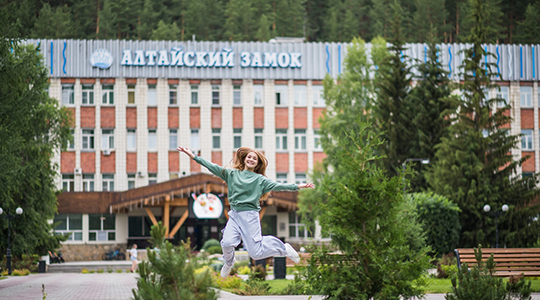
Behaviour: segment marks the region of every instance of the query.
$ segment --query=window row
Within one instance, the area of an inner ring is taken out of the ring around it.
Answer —
[[[75,93],[74,84],[62,84],[62,105],[75,105]],[[280,106],[288,106],[288,86],[284,85],[277,85],[275,88],[275,105]],[[114,105],[114,85],[102,84],[101,101],[101,105]],[[299,106],[307,106],[307,87],[303,85],[294,87],[294,105]],[[94,105],[94,84],[82,84],[82,105]],[[257,106],[264,106],[264,94],[263,85],[253,85],[253,104]],[[318,106],[324,106],[325,102],[323,96],[323,87],[318,85],[312,86],[313,92],[313,105]],[[155,84],[149,84],[147,94],[147,106],[157,106],[157,90]],[[221,105],[221,85],[212,85],[211,98],[211,104],[215,106]],[[242,106],[242,86],[234,84],[232,97],[234,106]],[[190,104],[194,106],[199,105],[199,85],[190,85]],[[169,85],[169,105],[173,106],[178,104],[178,85]],[[135,105],[136,85],[127,84],[127,105]]]
[[[88,214],[88,241],[116,241],[116,233],[115,229],[116,225],[116,219],[114,214]],[[54,217],[53,223],[55,234],[65,235],[69,235],[68,241],[83,241],[83,214],[59,214]]]

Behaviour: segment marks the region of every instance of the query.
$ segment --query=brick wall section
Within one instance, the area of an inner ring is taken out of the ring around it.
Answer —
[[[95,107],[81,107],[81,117],[80,124],[81,128],[95,128]]]
[[[126,108],[126,128],[134,129],[137,128],[137,108],[133,107],[128,107],[130,108]]]
[[[534,110],[532,109],[521,109],[521,128],[524,129],[534,129]]]
[[[101,110],[101,128],[115,128],[115,107],[102,107]]]
[[[132,85],[137,84],[137,79],[135,78],[126,78],[126,84],[128,84]]]
[[[61,155],[61,173],[73,173],[76,165],[76,153],[74,152],[62,152]]]
[[[81,84],[94,84],[96,83],[96,79],[94,78],[81,78],[80,81]]]
[[[529,156],[529,157],[522,165],[522,171],[525,172],[536,172],[535,169],[535,152],[533,151],[529,152],[522,152],[522,157]]]
[[[325,157],[326,159],[326,154],[323,152],[314,152],[313,154],[313,158],[314,164],[320,163],[322,162]]]
[[[296,107],[295,109],[294,107],[294,127],[297,129],[307,129],[307,108],[300,108]]]
[[[168,128],[179,128],[179,112],[178,108],[168,108]]]
[[[289,171],[289,153],[276,153],[276,163],[275,161],[276,167],[276,172],[279,173],[288,173]]]
[[[70,107],[66,109],[70,112],[70,118],[69,125],[71,128],[75,128],[76,126],[76,112],[74,107]]]
[[[221,166],[223,165],[222,160],[222,152],[220,151],[212,151],[212,162]]]
[[[507,110],[503,111],[503,115],[508,117],[511,116],[511,112],[510,109],[505,109]],[[511,128],[511,123],[509,123],[503,126],[502,127],[502,128],[509,129]]]
[[[307,172],[308,168],[308,154],[306,153],[296,153],[294,154],[295,166],[295,172]]]
[[[233,128],[243,128],[243,109],[241,108],[235,107],[237,108],[233,108]]]
[[[254,128],[264,128],[264,108],[261,108],[257,107],[259,108],[254,108],[253,112],[254,118]]]
[[[147,155],[148,173],[157,173],[158,167],[158,154],[154,152],[155,153],[148,153]]]
[[[214,128],[222,128],[222,109],[220,108],[212,108],[211,111],[211,127]]]
[[[169,151],[168,155],[169,157],[168,162],[169,160],[169,172],[174,173],[179,172],[179,158],[180,152],[176,151]]]
[[[132,152],[130,153],[126,153],[126,172],[132,174],[136,173],[137,171],[137,153]]]
[[[194,160],[190,159],[190,167],[191,173],[197,173],[201,172],[201,165],[200,165],[196,162]]]
[[[289,127],[288,120],[289,120],[288,115],[288,108],[275,108],[275,125],[276,129],[286,129]]]
[[[200,108],[196,107],[192,107],[191,109],[190,107],[190,128],[200,128]]]
[[[74,78],[61,78],[61,83],[64,84],[74,84],[76,83],[76,79]]]
[[[153,129],[157,128],[157,107],[149,107],[147,113],[147,122],[148,120],[147,127],[149,128],[153,128]]]
[[[325,109],[323,108],[313,108],[312,112],[313,114],[313,123],[312,125],[314,129],[316,129],[320,128],[319,118],[321,117]]]
[[[102,151],[101,153],[101,173],[106,173],[110,174],[112,173],[116,173],[115,164],[116,160],[115,157],[116,152],[112,151],[110,155],[103,155]]]
[[[106,79],[102,78],[101,80],[100,78],[100,82],[103,84],[115,84],[115,78],[110,78]]]
[[[148,78],[147,80],[147,84],[151,85],[149,84],[156,85],[157,83],[157,79]]]
[[[96,153],[94,152],[81,152],[81,168],[83,173],[96,173],[95,164],[95,157]]]

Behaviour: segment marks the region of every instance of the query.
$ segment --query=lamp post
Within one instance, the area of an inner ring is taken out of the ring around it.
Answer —
[[[499,216],[508,211],[509,207],[507,204],[503,204],[501,210],[502,211],[496,210],[490,213],[495,216],[496,224],[496,248],[499,248],[498,228],[498,216]],[[483,208],[483,210],[487,213],[489,213],[491,209],[490,205],[486,204]]]
[[[423,164],[429,164],[430,162],[430,160],[425,158],[408,158],[402,163],[403,173],[403,194],[405,197],[406,188],[405,181],[406,163],[410,161],[419,161]]]
[[[7,264],[6,266],[8,270],[8,275],[11,275],[12,271],[11,264],[11,258],[10,237],[10,223],[11,219],[12,219],[23,213],[23,208],[19,207],[15,210],[16,214],[15,215],[11,214],[8,209],[7,214],[3,215],[5,217],[4,218],[8,220],[8,235],[7,254],[6,256],[7,260]],[[3,209],[1,207],[0,209],[0,215],[4,214],[3,213]]]

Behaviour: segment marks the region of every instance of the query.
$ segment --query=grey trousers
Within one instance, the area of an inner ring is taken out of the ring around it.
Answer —
[[[256,260],[274,256],[286,256],[286,251],[285,244],[280,240],[273,236],[262,236],[261,231],[261,226],[259,218],[259,213],[256,211],[243,211],[239,212],[231,209],[228,213],[229,218],[223,231],[223,237],[221,241],[221,245],[223,252],[223,257],[225,262],[230,265],[234,262],[235,249],[242,240],[247,251],[250,257]]]

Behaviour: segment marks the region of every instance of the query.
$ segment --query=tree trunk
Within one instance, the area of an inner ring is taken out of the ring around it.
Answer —
[[[97,2],[97,14],[96,31],[96,39],[100,38],[99,37],[99,23],[100,19],[99,15],[100,11],[99,6],[99,0]]]

